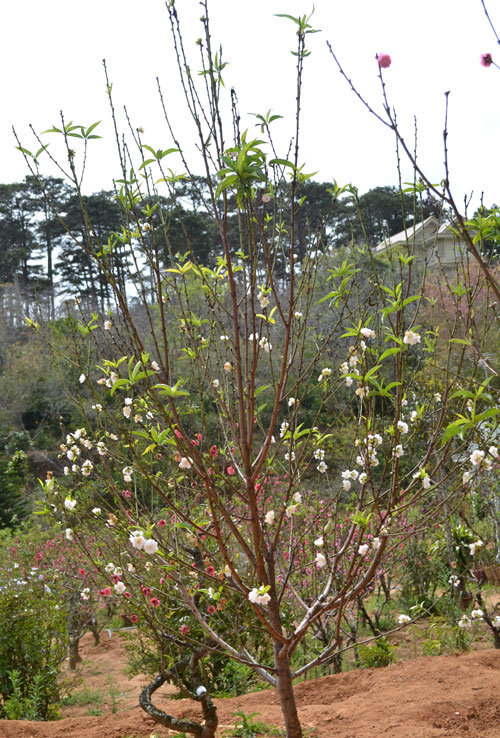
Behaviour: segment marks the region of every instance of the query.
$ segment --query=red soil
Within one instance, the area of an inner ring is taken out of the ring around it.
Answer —
[[[500,738],[500,651],[487,649],[457,656],[426,657],[380,669],[358,670],[303,683],[296,687],[297,701],[301,720],[308,738],[377,738],[388,735],[392,738],[426,738],[476,736],[483,738]],[[101,646],[93,647],[91,637],[84,637],[82,652],[84,659],[73,679],[76,691],[84,688],[99,689],[102,695],[102,716],[87,716],[91,704],[64,707],[64,719],[49,723],[18,721],[0,721],[0,738],[148,738],[153,734],[159,738],[175,735],[148,718],[136,705],[140,688],[146,678],[139,676],[129,680],[125,672],[126,658],[121,640],[115,633],[110,640],[105,632]],[[282,726],[279,703],[272,689],[235,698],[216,700],[220,724],[219,736],[235,725],[235,710],[244,710],[246,714],[258,712],[258,719],[271,725]],[[172,688],[167,688],[156,693],[156,703],[177,716],[194,717],[199,714],[197,704],[187,700],[171,700]],[[110,714],[111,706],[110,689],[120,692],[117,714]]]

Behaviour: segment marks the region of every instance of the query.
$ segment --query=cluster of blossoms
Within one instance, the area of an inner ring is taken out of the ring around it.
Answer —
[[[271,598],[267,591],[267,588],[263,585],[259,588],[254,588],[248,593],[248,598],[251,603],[266,606],[269,602]]]
[[[85,428],[79,428],[72,433],[66,436],[66,442],[60,445],[60,449],[69,461],[73,462],[71,468],[68,466],[64,466],[64,474],[68,476],[71,472],[80,474],[89,477],[94,467],[93,463],[87,459],[79,466],[76,462],[82,454],[82,448],[89,450],[93,449],[94,445],[91,440],[87,437]],[[105,445],[102,441],[97,444],[97,449],[100,455],[104,455],[108,452]]]
[[[356,461],[357,465],[363,467],[368,464],[374,467],[378,466],[379,462],[377,455],[377,449],[383,442],[382,435],[378,434],[369,434],[363,441],[366,449],[361,450],[360,454],[357,456]],[[356,440],[354,445],[359,446],[360,444],[359,440]],[[363,482],[358,476],[359,481],[363,484],[366,480],[366,476]]]
[[[353,346],[350,346],[350,352],[351,354],[348,361],[342,363],[340,367],[340,371],[341,377],[345,377],[345,382],[348,387],[352,386],[353,382],[353,377],[346,375],[352,374],[359,375],[359,371],[356,366],[359,360],[357,353]]]
[[[313,455],[315,460],[319,462],[316,468],[320,473],[324,473],[327,471],[328,467],[324,460],[325,452],[323,449],[319,448],[314,451]]]
[[[475,621],[482,620],[484,616],[484,612],[479,608],[478,608],[471,611],[470,618],[464,614],[458,622],[457,625],[461,628],[469,628],[472,626],[472,622]],[[494,621],[494,625],[500,625],[500,618],[496,617],[495,620],[499,621],[496,624]]]
[[[470,454],[470,463],[477,469],[481,468],[488,471],[491,470],[493,462],[492,459],[498,459],[499,455],[498,448],[492,445],[488,450],[489,457],[484,450],[476,449]],[[464,483],[470,480],[470,473],[464,473]]]
[[[266,353],[270,353],[272,349],[272,345],[269,341],[267,337],[263,337],[259,339],[259,333],[249,334],[249,341],[258,341],[259,345]]]
[[[475,556],[476,550],[484,546],[484,544],[482,540],[478,540],[468,544],[467,543],[470,553],[471,556]]]
[[[345,470],[341,473],[342,479],[342,486],[345,491],[350,491],[352,484],[352,480],[358,480],[360,476],[359,472],[356,470]],[[366,473],[364,476],[366,482]]]
[[[296,511],[298,507],[302,501],[302,497],[300,492],[296,492],[293,496],[293,502],[286,507],[285,513],[288,518],[291,518]]]
[[[331,376],[332,372],[331,368],[327,367],[324,367],[318,377],[318,382],[323,382],[327,380]]]
[[[134,548],[137,550],[144,550],[148,554],[153,554],[157,552],[158,548],[157,542],[153,539],[146,539],[143,534],[141,530],[136,530],[129,535],[129,540]]]

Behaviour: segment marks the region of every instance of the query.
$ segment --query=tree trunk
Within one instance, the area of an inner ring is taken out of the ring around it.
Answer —
[[[81,662],[82,659],[79,653],[79,637],[71,638],[70,636],[69,645],[69,666],[70,670],[76,670],[77,663]]]
[[[281,706],[286,733],[286,738],[302,738],[302,729],[298,717],[291,675],[289,659],[287,655],[281,656],[280,652],[284,644],[278,641],[274,643],[274,660],[276,671],[276,687]]]

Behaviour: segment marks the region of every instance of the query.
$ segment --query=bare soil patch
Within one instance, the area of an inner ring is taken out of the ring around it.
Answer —
[[[296,689],[300,716],[309,738],[425,738],[477,736],[488,738],[500,738],[500,651],[488,649],[455,656],[425,657],[379,669],[358,670],[302,683]],[[153,734],[161,738],[173,735],[166,729],[157,725],[136,706],[138,694],[146,678],[139,675],[130,680],[126,672],[126,656],[122,639],[114,633],[111,639],[104,633],[101,645],[95,647],[90,636],[83,638],[82,656],[84,660],[73,676],[75,690],[84,696],[101,695],[98,704],[67,705],[63,711],[64,719],[49,723],[21,721],[0,721],[0,738],[148,738]],[[234,698],[217,700],[221,735],[235,724],[235,711],[243,709],[246,714],[259,713],[258,719],[270,725],[281,726],[281,712],[274,689]],[[197,703],[172,699],[173,688],[168,686],[157,694],[157,704],[178,716],[193,717],[199,715]],[[102,709],[102,716],[89,716],[89,709]]]

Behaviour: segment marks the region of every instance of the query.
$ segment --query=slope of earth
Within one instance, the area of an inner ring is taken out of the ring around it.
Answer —
[[[488,738],[500,738],[500,651],[482,650],[457,656],[426,657],[384,668],[353,671],[299,684],[296,691],[300,716],[308,738],[425,738],[477,736]],[[65,706],[63,720],[49,723],[21,721],[0,721],[0,738],[148,738],[152,735],[162,738],[175,734],[157,725],[135,706],[139,690],[146,678],[139,676],[129,681],[125,671],[126,659],[122,642],[115,634],[110,640],[104,632],[103,644],[95,648],[87,635],[84,639],[82,653],[84,660],[77,670],[74,689],[95,703]],[[221,736],[236,724],[235,711],[242,710],[247,714],[258,713],[258,719],[270,725],[281,726],[280,706],[273,689],[238,697],[217,700]],[[157,705],[178,716],[193,717],[199,714],[196,704],[188,700],[171,700],[172,687],[157,695]],[[102,712],[118,709],[117,713],[89,716],[89,708],[95,712],[97,705]]]

